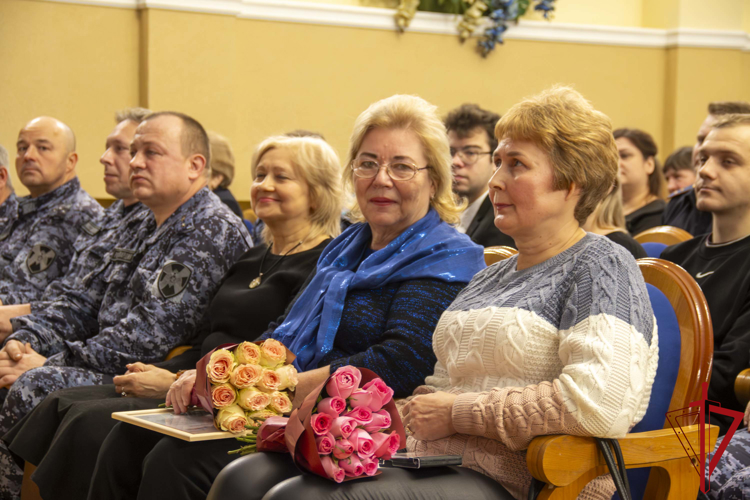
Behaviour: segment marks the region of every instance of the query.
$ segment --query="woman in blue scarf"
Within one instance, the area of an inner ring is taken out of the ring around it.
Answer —
[[[284,317],[263,336],[278,339],[294,352],[300,375],[296,398],[300,399],[340,366],[353,365],[372,369],[395,391],[395,397],[408,396],[433,369],[436,360],[431,345],[432,332],[440,316],[458,293],[484,265],[482,249],[449,225],[457,222],[460,210],[452,193],[452,172],[447,135],[434,106],[415,96],[394,96],[371,105],[355,122],[344,179],[355,195],[352,217],[359,221],[330,243],[319,259],[315,272]],[[119,423],[110,433],[101,450],[88,498],[189,499],[205,498],[217,474],[236,457],[225,453],[238,445],[232,440],[189,443]],[[221,483],[232,487],[246,469],[264,469],[262,484],[241,482],[242,498],[260,498],[275,484],[299,473],[286,455],[261,453],[237,460],[226,472],[230,479]],[[174,383],[167,398],[179,413],[186,407],[195,376],[187,373]],[[217,490],[211,497],[224,497],[225,493]]]

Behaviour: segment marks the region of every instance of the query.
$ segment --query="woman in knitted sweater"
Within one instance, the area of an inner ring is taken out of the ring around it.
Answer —
[[[388,470],[373,483],[355,482],[338,491],[340,498],[360,498],[366,490],[369,497],[410,498],[430,488],[430,497],[525,499],[531,480],[523,452],[534,437],[551,433],[620,438],[645,415],[658,360],[656,325],[643,279],[632,256],[622,247],[603,236],[586,232],[580,227],[614,183],[617,172],[617,152],[609,120],[570,88],[555,88],[515,105],[498,123],[495,131],[500,143],[493,156],[497,169],[489,184],[497,228],[514,238],[519,254],[478,273],[443,314],[434,332],[433,345],[437,358],[434,374],[401,407],[410,451],[421,455],[462,454],[464,467],[416,471]],[[309,478],[294,478],[277,487],[266,499],[294,498],[304,488],[305,499],[324,498],[336,486]],[[592,481],[582,496],[609,498],[614,490],[608,477]]]

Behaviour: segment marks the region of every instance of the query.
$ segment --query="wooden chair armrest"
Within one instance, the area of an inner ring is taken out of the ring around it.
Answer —
[[[746,405],[750,400],[750,368],[744,370],[739,373],[735,380],[734,387],[734,391],[738,401],[743,405]]]
[[[557,487],[570,485],[584,474],[594,471],[599,475],[607,473],[606,464],[593,438],[567,435],[556,435],[534,438],[527,451],[527,465],[533,477]],[[639,433],[630,434],[619,440],[625,463],[627,468],[651,467],[673,460],[685,459],[687,455],[682,443],[687,439],[698,454],[700,447],[700,424],[683,427],[684,436],[679,439],[671,428]],[[713,451],[718,435],[719,427],[706,425],[710,428],[706,451]]]

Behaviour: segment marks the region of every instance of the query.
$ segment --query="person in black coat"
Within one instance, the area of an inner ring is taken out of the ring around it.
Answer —
[[[484,247],[495,246],[515,246],[513,239],[501,232],[494,224],[494,212],[491,201],[488,196],[488,183],[495,170],[492,160],[492,155],[497,145],[497,140],[494,136],[494,127],[501,116],[491,111],[485,110],[474,104],[464,104],[448,114],[444,121],[448,132],[454,175],[453,191],[465,200],[468,205],[462,215],[457,229],[466,234],[476,243]]]

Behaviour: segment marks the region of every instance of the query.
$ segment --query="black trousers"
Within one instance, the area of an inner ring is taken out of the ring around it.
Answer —
[[[238,459],[228,466],[218,475],[207,500],[235,500],[239,498],[250,500],[329,500],[366,500],[377,499],[400,500],[422,499],[451,500],[462,499],[513,500],[512,496],[498,483],[488,477],[467,468],[455,467],[438,467],[419,470],[397,469],[384,469],[380,476],[344,482],[340,484],[310,474],[298,472],[289,455],[271,453],[259,453]]]
[[[94,500],[147,499],[174,500],[205,499],[215,478],[223,468],[239,456],[226,453],[239,447],[243,444],[232,438],[202,442],[187,442],[122,422],[116,424],[105,439],[99,453],[90,486],[88,498]]]
[[[68,388],[51,394],[5,435],[10,451],[38,467],[31,478],[38,485],[43,498],[53,498],[57,500],[78,500],[86,498],[99,450],[108,433],[117,422],[111,418],[112,412],[155,408],[163,401],[156,399],[124,398],[116,392],[113,385]]]

